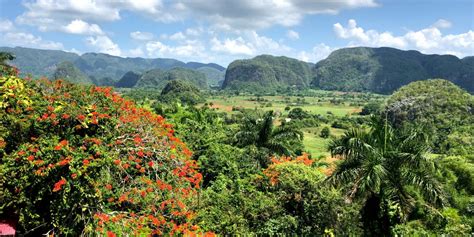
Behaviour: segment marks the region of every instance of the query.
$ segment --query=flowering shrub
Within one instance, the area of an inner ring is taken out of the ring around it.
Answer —
[[[304,153],[304,154],[295,158],[291,157],[281,156],[283,157],[272,157],[271,160],[272,163],[267,168],[263,170],[263,173],[268,179],[269,184],[273,186],[274,185],[278,184],[278,180],[281,173],[281,169],[286,166],[294,164],[298,164],[311,167],[312,163],[313,165],[314,160],[310,159],[307,153]]]
[[[51,82],[45,79],[34,81],[21,79],[13,75],[0,77],[0,195],[0,217],[13,217],[17,219],[20,231],[35,234],[54,233],[62,235],[74,235],[100,233],[111,237],[117,233],[142,234],[189,234],[200,231],[194,223],[193,203],[203,177],[196,171],[196,163],[189,159],[191,153],[181,141],[174,136],[173,128],[162,117],[142,108],[137,108],[133,102],[124,99],[109,88],[78,86],[61,81]]]

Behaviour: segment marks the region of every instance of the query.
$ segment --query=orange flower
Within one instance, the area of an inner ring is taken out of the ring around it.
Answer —
[[[116,234],[110,231],[107,232],[107,237],[116,237]]]
[[[62,186],[66,184],[67,182],[64,178],[60,178],[62,179],[54,184],[53,192],[57,192],[57,191],[61,190]]]
[[[67,119],[70,118],[70,115],[66,114],[63,114],[62,117],[63,119]]]
[[[31,155],[27,158],[29,162],[30,161],[33,161],[34,160],[34,156],[32,155]]]
[[[113,161],[115,165],[120,165],[121,161],[118,159],[117,159]]]
[[[110,184],[106,184],[106,188],[107,190],[111,190],[112,189],[112,185]]]
[[[68,145],[68,141],[67,140],[63,140],[59,142],[58,145],[55,146],[54,150],[61,150],[63,147]]]
[[[139,144],[143,141],[142,140],[139,136],[135,136],[134,139],[135,144]]]
[[[80,114],[80,115],[77,116],[77,120],[78,119],[82,121],[85,119],[85,115]]]
[[[84,159],[83,162],[84,167],[85,166],[89,165],[90,161],[88,159]]]

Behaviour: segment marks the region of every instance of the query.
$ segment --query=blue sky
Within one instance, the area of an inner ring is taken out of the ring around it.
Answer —
[[[474,2],[469,0],[407,0],[403,1],[365,0],[218,0],[57,0],[0,0],[0,45],[64,50],[78,53],[101,52],[126,57],[161,57],[174,58],[185,61],[215,62],[225,66],[233,60],[253,57],[260,54],[285,55],[314,63],[324,58],[332,51],[342,47],[363,46],[375,47],[388,46],[407,50],[412,49],[431,54],[451,54],[462,57],[474,54]]]

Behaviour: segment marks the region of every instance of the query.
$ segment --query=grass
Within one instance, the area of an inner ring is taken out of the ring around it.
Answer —
[[[314,114],[326,114],[330,112],[337,116],[344,116],[359,112],[361,108],[360,106],[352,106],[345,103],[338,105],[333,104],[328,101],[329,99],[325,97],[308,97],[284,96],[266,96],[260,97],[265,101],[251,101],[252,98],[257,98],[254,96],[213,96],[207,100],[208,103],[212,103],[214,108],[227,112],[232,113],[232,107],[241,107],[247,109],[260,109],[266,111],[271,110],[282,113],[282,115],[286,115],[288,111],[284,111],[287,106],[291,108],[299,107]]]
[[[329,127],[331,136],[335,136],[336,137],[341,136],[345,131],[342,129],[331,128],[328,124],[323,124],[318,127],[305,128],[303,129],[304,137],[303,143],[306,149],[313,157],[317,157],[322,156],[327,157],[331,154],[327,150],[327,146],[331,138],[323,138],[319,136],[321,130],[325,127]]]

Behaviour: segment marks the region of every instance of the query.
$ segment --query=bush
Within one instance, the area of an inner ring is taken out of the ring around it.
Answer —
[[[330,129],[328,127],[324,127],[321,131],[320,133],[320,137],[324,138],[328,138],[330,135]]]
[[[201,174],[197,172],[195,162],[189,159],[191,153],[181,141],[173,135],[173,130],[162,117],[135,106],[133,102],[123,99],[109,88],[77,86],[60,81],[50,82],[46,80],[30,81],[11,76],[0,78],[0,162],[0,219],[8,217],[17,219],[19,232],[34,229],[30,234],[38,236],[47,232],[59,235],[104,235],[109,231],[139,235],[184,233],[198,229],[193,224],[193,204],[190,199],[197,193],[201,180]]]

